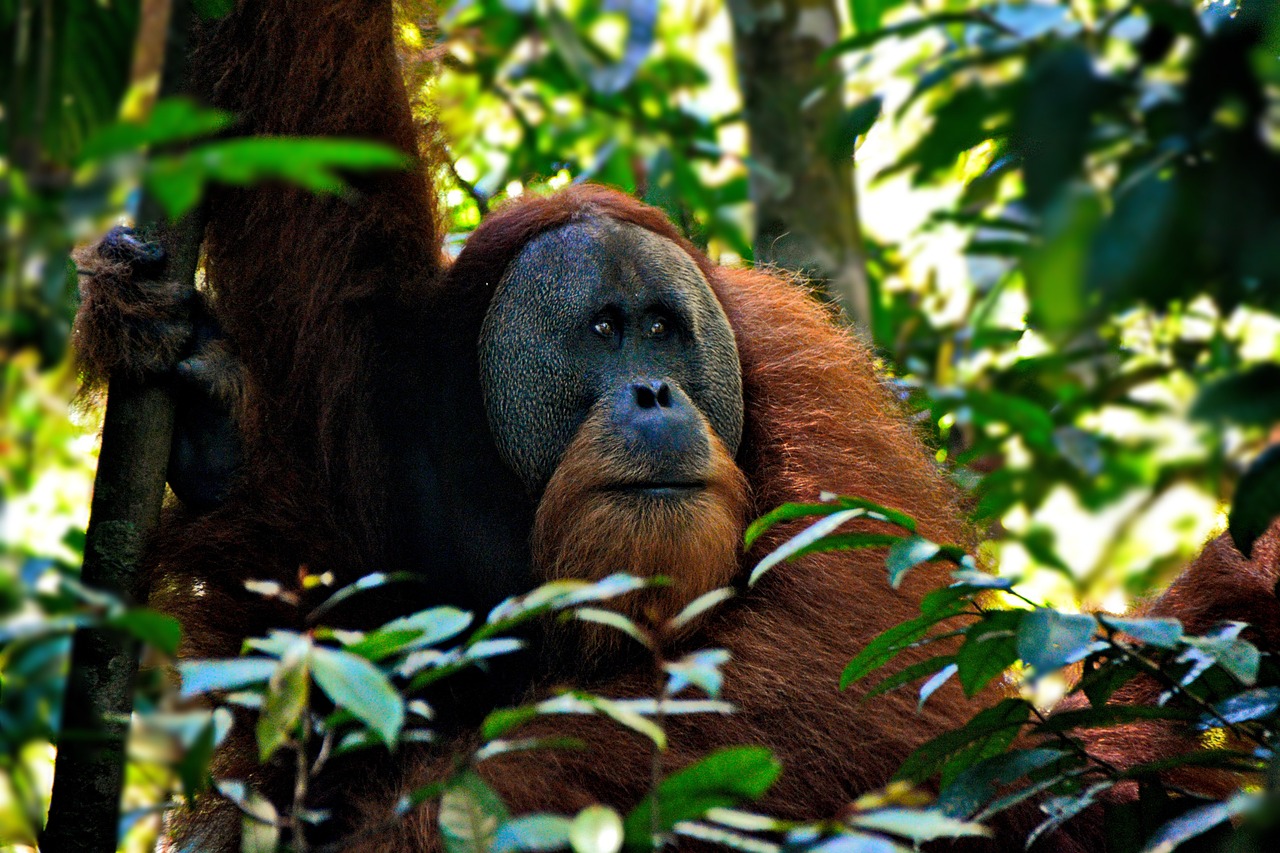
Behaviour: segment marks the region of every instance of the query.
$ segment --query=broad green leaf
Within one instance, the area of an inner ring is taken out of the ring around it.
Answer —
[[[259,752],[259,761],[265,764],[280,746],[287,742],[295,734],[309,701],[309,647],[302,645],[282,659],[269,681],[264,706],[258,717],[255,729]]]
[[[1273,715],[1280,706],[1280,687],[1265,687],[1243,691],[1213,704],[1213,713],[1203,714],[1197,725],[1201,730],[1225,725],[1260,719]]]
[[[1141,671],[1136,664],[1127,658],[1114,658],[1104,661],[1097,666],[1090,669],[1086,663],[1086,670],[1075,688],[1084,693],[1093,707],[1098,708],[1105,704],[1118,689],[1138,675]]]
[[[447,785],[441,798],[438,820],[447,853],[488,853],[494,846],[499,828],[510,819],[509,812],[495,791],[474,771],[468,770],[461,773]]]
[[[776,565],[797,555],[805,549],[834,531],[848,521],[865,515],[867,511],[858,508],[837,511],[812,524],[780,545],[762,559],[753,570],[749,579],[749,585],[754,585],[758,579]]]
[[[1047,748],[1037,748],[1012,751],[983,760],[957,775],[953,781],[941,791],[936,805],[944,814],[965,818],[972,816],[995,795],[997,787],[1014,783],[1031,773],[1049,766],[1069,754],[1061,749]]]
[[[921,563],[934,559],[942,549],[938,544],[917,535],[896,541],[890,548],[885,561],[891,587],[897,589],[908,571]]]
[[[375,731],[388,746],[393,746],[404,722],[405,714],[403,700],[388,680],[386,675],[366,659],[348,652],[318,646],[313,648],[311,658],[312,674],[317,684],[336,705],[349,711],[369,728]]]
[[[241,186],[267,179],[286,181],[319,194],[339,193],[347,188],[342,172],[404,168],[408,159],[400,152],[381,144],[358,139],[286,137],[245,137],[202,144],[180,154],[155,157],[149,160],[144,177],[144,184],[156,197],[171,218],[178,218],[196,204],[206,183],[213,182]]]
[[[624,839],[624,827],[621,817],[613,809],[600,805],[594,805],[584,809],[575,816],[568,830],[568,838],[574,853],[616,853],[621,849]]]
[[[537,813],[519,817],[503,823],[494,835],[490,853],[517,853],[517,851],[542,851],[563,850],[569,843],[569,835],[570,819],[560,815]]]
[[[1238,636],[1246,626],[1240,622],[1223,623],[1204,637],[1184,637],[1185,650],[1177,660],[1182,663],[1192,663],[1192,668],[1180,679],[1183,686],[1191,684],[1213,664],[1219,665],[1245,686],[1252,686],[1256,681],[1261,661],[1260,652],[1256,647]]]
[[[1230,534],[1237,548],[1247,557],[1251,556],[1253,544],[1280,515],[1280,444],[1274,444],[1258,456],[1244,473],[1236,489],[1229,521]]]
[[[1123,632],[1146,644],[1167,649],[1175,648],[1183,637],[1183,626],[1178,620],[1163,618],[1126,618],[1116,617],[1100,613],[1097,618],[1106,626]]]
[[[487,741],[500,738],[537,716],[539,712],[536,706],[523,706],[515,708],[508,708],[498,709],[489,713],[482,722],[481,731],[482,737]]]
[[[694,685],[703,690],[709,697],[714,698],[718,696],[723,683],[722,667],[730,660],[730,653],[723,649],[704,649],[690,654],[676,661],[663,663],[663,668],[668,674],[667,694],[673,696],[689,685]]]
[[[1031,707],[1024,699],[1005,699],[996,705],[981,711],[961,728],[941,734],[915,750],[903,763],[894,778],[921,783],[940,771],[943,775],[942,783],[944,787],[949,784],[962,772],[978,762],[1003,751],[1016,737],[1030,715]]]
[[[749,525],[744,535],[744,548],[750,548],[763,533],[780,522],[815,516],[828,516],[852,509],[863,509],[870,518],[894,524],[914,533],[916,528],[915,520],[905,513],[861,498],[827,494],[822,495],[823,503],[787,503],[775,509]]]
[[[421,632],[421,636],[415,645],[419,647],[432,646],[456,636],[468,627],[473,622],[473,615],[469,612],[448,606],[436,607],[390,621],[382,626],[381,631],[406,631],[411,630]]]
[[[666,833],[677,823],[702,817],[710,809],[736,806],[742,802],[757,799],[765,794],[781,773],[781,766],[768,749],[754,745],[720,749],[692,765],[665,778],[651,797],[647,798],[628,814],[625,823],[627,848],[636,850],[652,849],[651,831],[655,825],[659,833]],[[652,815],[655,799],[659,817],[655,822]]]
[[[148,118],[144,122],[122,121],[101,128],[88,139],[78,154],[78,161],[83,162],[123,154],[141,152],[144,146],[162,145],[204,137],[227,128],[235,117],[224,111],[202,107],[185,98],[167,98],[157,102]]]
[[[1102,707],[1055,712],[1045,721],[1038,724],[1037,731],[1045,733],[1061,733],[1083,728],[1101,728],[1138,721],[1151,720],[1169,720],[1188,721],[1197,719],[1198,714],[1181,709],[1142,705],[1106,705]]]
[[[956,654],[956,661],[959,671],[959,679],[966,696],[975,696],[994,679],[999,677],[1020,658],[1016,638],[1021,624],[1029,614],[1025,611],[1013,610],[989,610],[966,630],[964,643]]]
[[[1037,608],[1022,617],[1017,633],[1016,654],[1039,675],[1044,675],[1081,660],[1094,650],[1097,644],[1094,638],[1098,626],[1095,618],[1089,615],[1064,613],[1048,608]]]
[[[380,629],[365,635],[357,635],[358,639],[344,643],[344,649],[374,662],[380,661],[418,645],[421,632],[414,630],[389,631],[384,629]],[[347,637],[340,635],[339,639],[347,641]]]
[[[896,673],[883,679],[877,683],[862,697],[864,701],[873,697],[903,686],[926,676],[931,676],[946,668],[955,661],[953,654],[935,656],[911,665]]]
[[[1260,792],[1239,792],[1225,800],[1194,808],[1162,826],[1147,841],[1141,853],[1171,853],[1182,843],[1196,837],[1226,821],[1246,813],[1262,804],[1265,795]]]
[[[1201,388],[1191,409],[1192,417],[1217,421],[1226,420],[1239,424],[1266,428],[1280,422],[1280,366],[1272,362],[1264,362],[1212,381]]]
[[[108,620],[108,625],[126,631],[139,640],[168,655],[176,654],[182,633],[180,623],[174,617],[145,608],[133,608]]]
[[[524,738],[511,740],[499,739],[489,741],[473,753],[473,764],[477,764],[494,757],[513,753],[546,750],[584,750],[588,748],[587,743],[579,738],[567,737],[543,737],[539,738]]]
[[[842,690],[883,666],[912,644],[924,637],[938,622],[961,613],[968,607],[968,602],[956,596],[932,598],[926,597],[922,610],[933,601],[929,614],[894,626],[877,636],[852,659],[842,672],[840,686]]]
[[[659,750],[665,750],[667,743],[666,735],[662,728],[625,703],[580,693],[580,698],[597,711],[624,726],[650,739]]]
[[[180,697],[186,698],[211,692],[231,690],[266,682],[279,665],[277,660],[270,658],[238,658],[234,659],[184,661],[177,664],[182,683]]]

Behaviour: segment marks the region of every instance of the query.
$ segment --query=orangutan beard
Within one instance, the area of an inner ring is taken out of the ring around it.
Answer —
[[[597,581],[619,571],[645,578],[665,576],[670,583],[630,593],[602,604],[673,639],[664,624],[700,595],[729,584],[739,572],[742,536],[750,500],[746,478],[721,442],[708,427],[712,456],[700,488],[664,490],[658,494],[625,486],[645,480],[596,416],[584,423],[552,477],[537,508],[531,539],[535,569],[543,581],[570,579]],[[608,654],[626,641],[620,631],[597,624],[578,623],[574,629],[583,654]]]

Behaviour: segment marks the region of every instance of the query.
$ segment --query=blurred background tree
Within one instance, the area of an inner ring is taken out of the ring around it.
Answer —
[[[805,273],[874,343],[886,373],[954,476],[969,491],[991,564],[1028,578],[1024,592],[1058,605],[1118,609],[1168,578],[1225,520],[1244,470],[1258,458],[1234,527],[1257,530],[1280,502],[1276,455],[1261,455],[1280,423],[1280,13],[1270,0],[1200,3],[1178,0],[993,3],[974,0],[728,0],[443,0],[431,15],[412,1],[401,4],[400,40],[429,141],[440,149],[441,187],[457,247],[488,211],[507,198],[587,179],[620,187],[663,209],[690,239],[722,263],[766,262]],[[0,7],[0,39],[13,50],[0,69],[6,100],[0,133],[0,203],[3,207],[0,400],[0,675],[0,843],[29,842],[44,810],[66,641],[33,631],[75,604],[56,581],[78,571],[97,428],[90,413],[67,408],[77,383],[65,350],[76,297],[67,251],[130,215],[147,172],[145,145],[214,129],[191,122],[98,154],[84,143],[122,118],[143,122],[150,112],[167,6],[165,0],[14,0]],[[131,802],[150,808],[166,783],[141,763],[131,769]],[[131,839],[144,849],[155,822],[142,822]],[[216,15],[221,0],[203,0],[197,7]]]

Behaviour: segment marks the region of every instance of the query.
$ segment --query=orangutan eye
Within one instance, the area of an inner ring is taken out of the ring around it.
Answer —
[[[651,338],[661,339],[667,336],[669,327],[667,322],[664,318],[658,317],[651,321],[646,334]]]
[[[613,323],[607,319],[599,319],[593,326],[593,330],[595,334],[603,338],[612,338],[615,333]]]

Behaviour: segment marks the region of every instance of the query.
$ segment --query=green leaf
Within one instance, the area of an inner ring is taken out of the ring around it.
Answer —
[[[659,833],[666,833],[678,822],[701,818],[709,809],[734,806],[763,796],[781,774],[781,766],[768,749],[756,746],[741,746],[720,749],[692,765],[665,778],[651,797],[647,798],[627,815],[625,824],[626,847],[633,850],[648,850],[652,848],[651,832],[655,825]],[[656,824],[652,816],[655,800],[659,815]]]
[[[862,49],[886,38],[893,37],[906,38],[936,27],[952,24],[983,24],[992,26],[971,13],[947,13],[909,20],[887,27],[865,31],[860,28],[854,36],[843,39],[820,54],[819,61],[824,62],[841,53]],[[878,3],[880,0],[851,0],[851,2]],[[865,21],[870,22],[869,16]]]
[[[375,731],[388,746],[393,746],[404,721],[405,711],[403,701],[384,674],[366,659],[348,652],[319,646],[313,648],[311,658],[312,674],[317,684],[336,705],[349,711],[369,728]]]
[[[894,626],[877,636],[852,659],[842,672],[840,686],[842,690],[889,662],[902,651],[925,636],[934,625],[943,620],[959,614],[968,607],[968,602],[962,599],[952,598],[945,603],[939,604],[926,615]],[[926,597],[926,604],[931,599]]]
[[[958,666],[954,663],[948,665],[938,672],[921,686],[917,705],[917,711],[922,710],[924,705],[930,696],[946,683],[958,670]]]
[[[145,608],[133,608],[108,620],[110,626],[126,631],[141,641],[168,655],[175,655],[181,638],[181,626],[177,618]]]
[[[571,823],[570,819],[560,815],[538,813],[522,816],[506,822],[495,833],[490,850],[494,853],[514,853],[518,851],[546,851],[561,850],[569,845],[569,830]]]
[[[696,685],[712,698],[718,697],[723,681],[721,669],[730,659],[730,653],[723,649],[704,649],[690,654],[676,661],[663,663],[663,668],[669,675],[667,694],[673,696],[689,685]]]
[[[601,697],[584,694],[574,694],[598,712],[626,727],[651,739],[659,750],[665,750],[667,743],[666,735],[662,728],[625,704]]]
[[[1181,663],[1192,663],[1192,668],[1180,679],[1183,686],[1189,685],[1213,664],[1220,666],[1245,686],[1252,686],[1256,681],[1261,661],[1260,652],[1256,647],[1237,636],[1247,626],[1238,622],[1231,622],[1220,625],[1204,637],[1184,637],[1185,649],[1177,660]]]
[[[461,773],[446,786],[441,798],[438,821],[448,853],[488,853],[494,846],[499,827],[510,820],[509,812],[495,791],[474,771],[468,770]]]
[[[917,535],[896,541],[890,548],[885,561],[891,587],[897,589],[908,571],[921,563],[933,560],[942,549],[938,544]]]
[[[950,784],[960,773],[982,760],[1001,752],[1011,744],[1029,717],[1032,706],[1022,699],[1005,699],[996,705],[981,711],[960,729],[944,733],[919,747],[905,760],[893,778],[920,783],[941,771],[943,787]]]
[[[259,715],[255,728],[259,751],[259,761],[264,764],[296,731],[309,700],[308,646],[301,645],[296,651],[292,651],[283,659],[269,681],[264,707]]]
[[[1160,720],[1191,721],[1199,716],[1192,712],[1176,708],[1138,705],[1106,705],[1101,707],[1056,712],[1045,721],[1037,725],[1037,732],[1054,734],[1084,728],[1102,728],[1139,721]]]
[[[568,830],[568,838],[574,853],[616,853],[621,849],[624,838],[624,827],[621,817],[613,809],[600,805],[594,805],[583,809],[573,820]]]
[[[234,0],[192,0],[193,8],[202,19],[209,21],[222,19],[234,11],[235,4]]]
[[[1280,687],[1266,687],[1243,691],[1214,704],[1212,714],[1206,713],[1200,719],[1196,728],[1205,729],[1264,718],[1273,715],[1280,706]]]
[[[734,596],[736,591],[730,587],[722,587],[710,591],[698,597],[688,604],[674,617],[669,621],[670,630],[677,631],[687,626],[701,615]]]
[[[960,682],[966,695],[972,697],[982,690],[990,681],[1001,676],[1019,657],[1016,645],[1016,631],[1025,611],[987,611],[980,620],[967,628],[964,642],[956,656]]]
[[[916,532],[916,523],[910,516],[900,511],[860,498],[823,494],[823,503],[787,503],[775,509],[749,525],[744,535],[744,547],[749,549],[764,532],[780,522],[815,516],[828,516],[851,509],[863,509],[870,518],[895,524],[911,532]]]
[[[868,132],[880,115],[882,100],[879,96],[872,96],[843,111],[833,125],[826,143],[827,154],[832,163],[838,164],[853,157],[857,139]]]
[[[939,795],[937,805],[944,813],[956,817],[970,817],[995,795],[997,787],[1014,783],[1031,773],[1049,766],[1069,755],[1064,750],[1050,748],[1037,748],[1012,751],[983,760],[957,775],[950,785],[946,786]]]
[[[749,585],[753,585],[772,567],[797,555],[818,540],[826,536],[848,521],[866,515],[865,510],[855,508],[839,510],[812,524],[780,545],[762,559],[753,570],[749,579]]]
[[[1095,803],[1098,795],[1110,789],[1115,783],[1112,779],[1094,784],[1078,793],[1050,797],[1042,803],[1039,808],[1050,816],[1031,832],[1026,841],[1028,849],[1041,836],[1056,829]]]
[[[122,121],[100,128],[90,137],[80,151],[77,158],[80,163],[121,154],[140,152],[144,147],[161,145],[204,137],[227,128],[233,122],[234,116],[226,111],[202,107],[185,98],[167,98],[157,102],[148,118],[144,122]]]
[[[172,218],[178,218],[196,204],[206,183],[212,181],[239,186],[269,179],[285,181],[320,194],[332,194],[344,191],[348,186],[340,173],[404,168],[409,161],[403,153],[382,144],[357,139],[281,137],[246,137],[204,144],[177,155],[154,157],[148,163],[143,181]]]
[[[1098,626],[1095,618],[1091,615],[1063,613],[1047,608],[1037,608],[1025,614],[1018,629],[1016,648],[1018,657],[1035,670],[1036,675],[1044,675],[1081,660],[1097,648],[1095,634]]]
[[[1245,813],[1264,803],[1264,794],[1260,792],[1238,792],[1226,800],[1212,803],[1192,809],[1164,825],[1148,839],[1141,853],[1171,853],[1182,843],[1198,836],[1226,821]]]
[[[235,658],[237,659],[184,661],[177,664],[182,684],[179,697],[186,698],[211,692],[231,690],[266,682],[279,665],[277,660],[270,658]]]
[[[1175,648],[1184,636],[1182,624],[1177,619],[1161,618],[1126,618],[1116,617],[1100,613],[1097,618],[1106,626],[1123,632],[1146,644],[1165,649]]]
[[[930,676],[948,668],[954,661],[954,655],[938,655],[908,666],[900,671],[883,679],[862,696],[863,701],[903,686],[926,676]]]
[[[218,743],[218,723],[211,717],[197,736],[180,755],[177,767],[178,779],[182,780],[182,794],[189,798],[193,797],[209,786],[209,766],[214,756],[214,748]],[[229,712],[223,708],[218,709],[229,717]]]
[[[848,825],[861,829],[886,833],[920,842],[943,838],[974,837],[989,837],[991,832],[980,824],[959,820],[932,809],[884,808],[862,813],[856,813],[847,819]]]
[[[1254,542],[1264,534],[1271,524],[1280,514],[1280,444],[1275,444],[1258,456],[1245,472],[1238,483],[1229,520],[1229,529],[1234,543],[1243,555],[1250,558]]]
[[[1127,658],[1116,658],[1103,661],[1099,666],[1090,668],[1086,665],[1085,673],[1077,684],[1075,689],[1082,690],[1094,708],[1102,707],[1118,689],[1139,674],[1138,666]]]
[[[635,622],[628,617],[618,612],[600,608],[580,607],[572,611],[572,617],[580,621],[603,625],[614,629],[632,638],[643,647],[652,648],[652,641],[646,632],[641,629]]]
[[[1280,422],[1280,365],[1271,362],[1254,365],[1209,383],[1201,388],[1191,409],[1191,416],[1200,419],[1218,421],[1225,420],[1248,426],[1269,427]]]
[[[418,612],[411,615],[395,619],[383,625],[379,631],[417,631],[421,634],[414,647],[432,646],[456,636],[468,627],[473,622],[473,614],[447,605]]]
[[[354,596],[365,591],[379,588],[387,584],[397,582],[421,582],[421,576],[411,572],[379,573],[366,575],[334,592],[322,603],[308,614],[308,624],[316,624],[331,611]]]
[[[481,731],[483,739],[487,741],[500,738],[532,719],[538,716],[539,712],[536,706],[522,706],[515,708],[508,708],[498,709],[489,713],[482,722]]]

